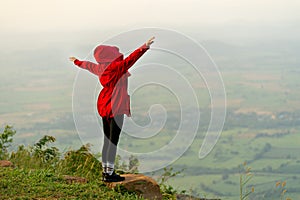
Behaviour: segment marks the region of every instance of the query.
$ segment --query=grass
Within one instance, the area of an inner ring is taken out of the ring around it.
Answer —
[[[5,159],[9,160],[13,163],[14,167],[0,167],[0,199],[116,199],[125,200],[144,199],[133,191],[129,191],[120,185],[110,190],[102,180],[102,163],[96,158],[101,155],[95,155],[91,153],[90,145],[83,145],[77,150],[70,150],[61,155],[59,149],[51,144],[56,141],[55,137],[46,135],[32,146],[26,146],[20,145],[16,151],[8,152],[7,149],[11,146],[13,137],[16,132],[11,126],[6,126],[2,134],[0,133],[1,138],[0,145],[0,159]],[[166,184],[167,180],[179,174],[181,172],[173,172],[172,168],[165,168],[164,173],[159,176],[159,184],[161,191],[164,200],[171,199],[175,199],[178,192],[171,186]],[[117,156],[115,166],[116,172],[121,168],[121,173],[124,173],[124,170],[134,173],[138,173],[137,169],[139,162],[133,155],[129,159],[128,165]],[[86,179],[83,183],[69,183],[64,177],[67,175]]]
[[[0,195],[1,193],[0,199],[6,200],[7,199],[67,199],[120,199],[125,200],[140,199],[137,195],[119,190],[111,190],[107,188],[105,184],[103,184],[100,178],[93,180],[89,180],[89,182],[85,184],[76,183],[72,184],[68,184],[61,176],[59,176],[52,172],[45,169],[38,169],[34,170],[28,169],[22,169],[0,168]]]
[[[7,126],[1,135],[9,140],[1,140],[2,148],[0,155],[2,159],[5,158],[13,162],[14,167],[0,168],[0,199],[122,199],[126,200],[135,199],[140,199],[137,194],[128,191],[121,187],[117,187],[111,190],[101,181],[102,175],[102,167],[100,162],[96,159],[94,155],[90,153],[89,146],[83,146],[77,150],[71,150],[65,153],[62,158],[58,148],[49,145],[57,139],[51,136],[45,136],[32,146],[26,146],[20,145],[17,151],[9,152],[6,150],[12,144],[12,137],[15,133],[11,126]],[[70,184],[64,179],[64,175],[68,175],[87,178],[88,182],[84,184],[82,183],[76,183]]]

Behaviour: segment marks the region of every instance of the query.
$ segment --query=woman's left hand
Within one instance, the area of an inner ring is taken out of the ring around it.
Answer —
[[[149,47],[150,47],[150,45],[154,43],[154,41],[155,37],[152,37],[146,42],[146,46]]]

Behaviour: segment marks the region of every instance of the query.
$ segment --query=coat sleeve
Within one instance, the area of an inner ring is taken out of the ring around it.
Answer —
[[[150,48],[145,45],[147,44],[142,45],[140,48],[137,49],[133,52],[127,57],[122,61],[121,65],[123,65],[122,70],[123,68],[123,73],[127,72],[128,69],[133,66],[134,63]]]
[[[123,60],[121,61],[113,62],[109,65],[107,66],[102,75],[100,79],[101,84],[104,86],[108,86],[112,84],[113,85],[117,84],[118,81],[127,71],[149,48],[144,44],[133,52],[127,57]]]
[[[77,59],[74,62],[74,64],[83,69],[87,70],[96,75],[99,75],[102,71],[99,65],[92,62],[86,61],[81,61]]]
[[[133,52],[127,57],[124,60],[113,63],[107,67],[106,71],[117,71],[118,74],[122,74],[126,73],[129,68],[132,67],[135,62],[150,48],[145,45],[147,44],[144,44]]]

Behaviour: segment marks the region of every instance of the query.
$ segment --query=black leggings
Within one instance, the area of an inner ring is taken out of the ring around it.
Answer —
[[[103,124],[104,138],[104,142],[102,150],[102,162],[105,163],[109,163],[114,164],[115,159],[116,155],[117,145],[119,141],[119,138],[121,131],[123,125],[124,115],[118,115],[113,118],[103,117],[102,118]]]

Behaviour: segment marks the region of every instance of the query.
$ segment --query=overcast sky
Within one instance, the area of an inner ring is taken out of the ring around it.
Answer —
[[[24,46],[35,45],[30,41],[34,39],[37,44],[40,33],[54,34],[52,39],[48,35],[46,39],[51,42],[59,37],[59,40],[72,40],[73,36],[75,41],[79,41],[77,32],[84,31],[92,39],[92,30],[97,30],[102,33],[115,34],[119,31],[126,31],[132,29],[147,27],[155,27],[173,29],[189,34],[189,32],[184,28],[188,27],[196,32],[197,36],[204,37],[208,37],[219,40],[225,39],[230,37],[234,38],[243,37],[283,37],[287,38],[298,37],[300,30],[300,0],[118,0],[87,0],[83,1],[69,0],[0,0],[0,21],[1,25],[0,40],[0,44],[10,47],[16,45]],[[60,32],[68,32],[72,34],[60,35]],[[40,40],[45,42],[45,37]],[[21,37],[26,33],[26,37]]]
[[[20,32],[45,31],[70,30],[97,27],[102,27],[106,28],[129,25],[148,26],[162,25],[171,26],[177,24],[206,25],[215,25],[227,23],[276,23],[274,22],[282,23],[288,21],[300,19],[300,0],[201,0],[125,0],[121,1],[111,0],[87,0],[83,1],[69,0],[1,0],[0,7],[0,13],[1,31],[9,32],[13,31]]]

